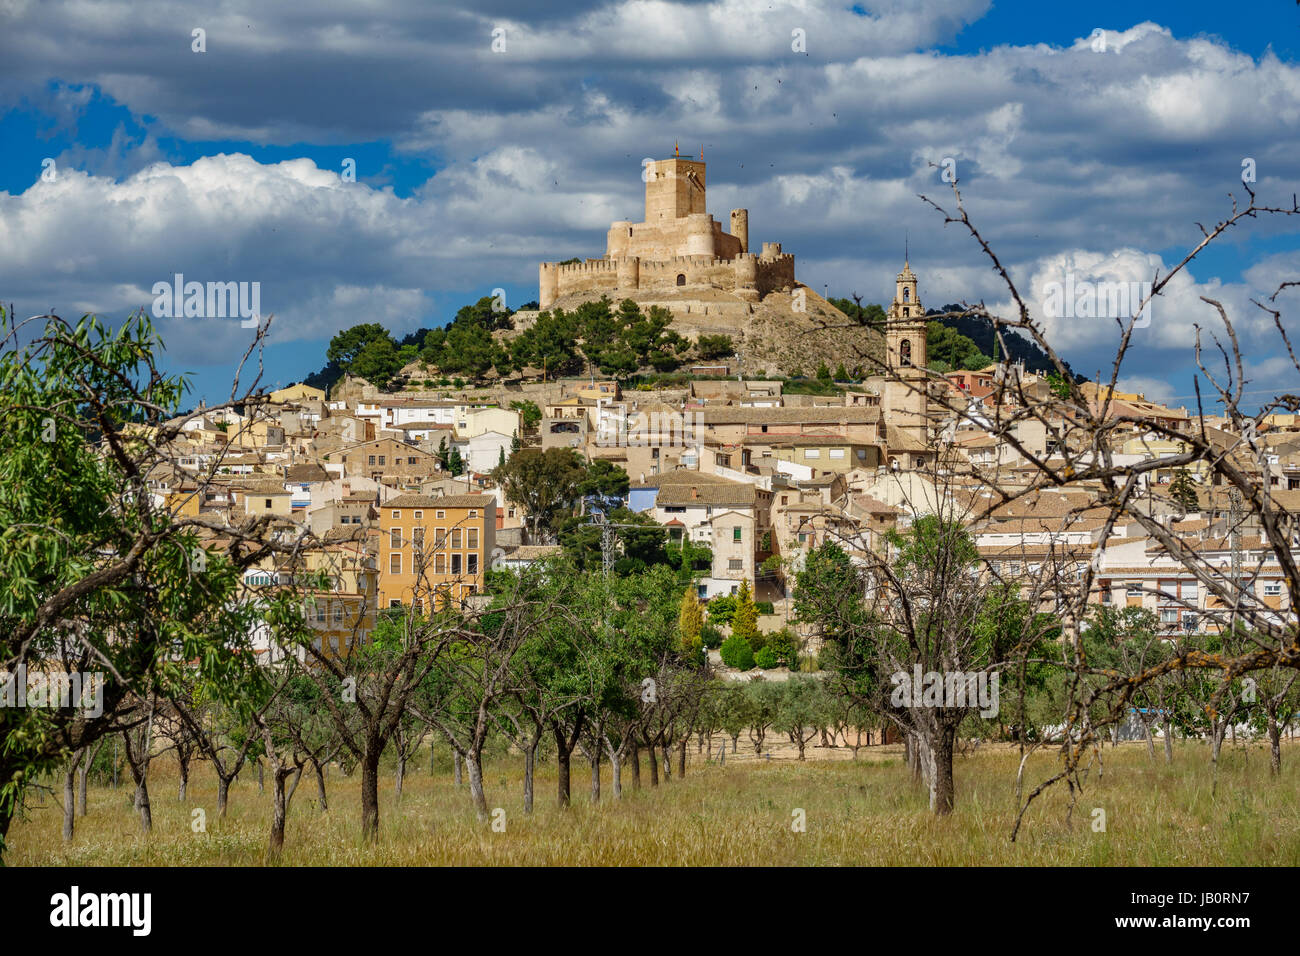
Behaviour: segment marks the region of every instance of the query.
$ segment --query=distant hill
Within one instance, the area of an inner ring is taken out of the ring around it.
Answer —
[[[958,317],[932,320],[969,339],[979,351],[988,356],[994,356],[997,339],[991,321],[982,317]],[[1011,360],[1023,362],[1027,371],[1038,373],[1055,372],[1055,367],[1037,344],[1019,335],[1015,330],[1003,330],[1002,340]],[[956,304],[948,304],[941,308],[927,310],[927,316],[942,315],[946,313],[963,311],[963,306]],[[1077,376],[1067,362],[1063,360],[1066,369]],[[998,356],[1001,357],[1002,346],[998,345]]]

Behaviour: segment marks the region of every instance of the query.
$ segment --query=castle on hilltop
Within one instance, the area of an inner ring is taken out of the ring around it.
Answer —
[[[795,287],[794,256],[782,252],[780,243],[764,242],[759,253],[750,251],[748,212],[745,208],[730,211],[730,233],[706,211],[705,162],[675,154],[672,158],[648,162],[645,168],[645,218],[643,222],[617,221],[610,224],[605,257],[572,264],[542,263],[539,269],[539,306],[545,310],[567,296],[608,294],[613,298],[641,292],[690,295],[705,290],[721,290],[744,302],[756,302],[772,291],[790,291]]]

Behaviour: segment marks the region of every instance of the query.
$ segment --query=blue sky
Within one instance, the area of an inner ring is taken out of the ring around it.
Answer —
[[[907,233],[925,304],[980,300],[1004,308],[1008,298],[973,245],[916,197],[948,198],[933,163],[954,158],[968,208],[1033,302],[1066,270],[1091,281],[1138,281],[1173,266],[1241,192],[1241,160],[1256,161],[1259,196],[1287,206],[1300,178],[1300,7],[1291,1],[1252,4],[1249,17],[1210,3],[1094,3],[1086,5],[939,0],[856,5],[772,0],[581,2],[550,8],[519,0],[435,4],[390,0],[370,4],[188,3],[0,0],[0,294],[22,314],[95,311],[114,319],[151,302],[156,281],[260,281],[263,311],[276,314],[265,382],[284,385],[320,367],[330,335],[360,321],[381,321],[396,334],[448,321],[459,306],[502,287],[513,307],[535,298],[537,261],[602,255],[608,222],[641,215],[640,159],[705,148],[711,213],[749,207],[753,241],[781,241],[809,286],[886,302]],[[1216,323],[1200,296],[1221,299],[1241,332],[1253,390],[1297,385],[1266,318],[1252,303],[1300,271],[1296,220],[1259,220],[1206,253],[1158,299],[1123,371],[1126,385],[1179,402],[1192,391],[1194,327]],[[249,336],[236,320],[159,318],[170,370],[192,373],[196,396],[222,397]],[[1079,372],[1105,369],[1116,337],[1107,320],[1045,319],[1052,339]],[[355,161],[356,183],[338,177],[347,159]],[[205,30],[205,51],[193,51],[192,30]],[[805,51],[791,49],[794,29],[805,32]],[[1296,292],[1277,299],[1293,315]],[[498,27],[507,48],[491,50]]]

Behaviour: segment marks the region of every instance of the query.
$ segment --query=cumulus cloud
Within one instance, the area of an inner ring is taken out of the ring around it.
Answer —
[[[1269,53],[1254,59],[1210,38],[1179,38],[1161,24],[1142,23],[1053,45],[1002,46],[963,56],[934,51],[989,8],[986,0],[865,3],[861,8],[803,0],[595,1],[538,10],[523,0],[489,0],[472,5],[324,0],[308,9],[229,2],[211,11],[176,2],[7,2],[0,103],[28,102],[64,126],[74,125],[92,87],[127,107],[147,133],[61,156],[59,181],[0,196],[0,227],[17,239],[0,250],[7,295],[122,308],[170,273],[264,278],[264,304],[288,320],[281,335],[308,338],[360,320],[355,294],[413,328],[439,291],[535,284],[537,260],[601,255],[609,221],[641,218],[641,158],[706,148],[710,212],[749,207],[752,239],[781,241],[810,285],[887,301],[907,233],[926,305],[983,300],[1005,309],[1006,293],[970,238],[917,198],[922,193],[952,211],[954,201],[940,167],[952,158],[970,214],[1042,316],[1044,284],[1073,271],[1096,281],[1150,281],[1202,237],[1195,223],[1223,219],[1247,156],[1256,162],[1259,195],[1288,199],[1300,169],[1300,70]],[[1271,319],[1250,303],[1295,273],[1300,259],[1280,256],[1223,280],[1199,260],[1158,298],[1135,346],[1136,375],[1151,375],[1218,319],[1201,295],[1221,300],[1251,344],[1264,340]],[[181,164],[158,163],[162,136],[265,144],[391,142],[400,153],[430,161],[439,171],[409,195],[341,180],[307,159],[265,165],[232,153]],[[1114,343],[1103,321],[1048,321],[1053,340],[1087,366]],[[207,30],[207,53],[192,53],[190,32]],[[505,52],[491,50],[496,27],[504,28]],[[806,50],[792,49],[793,30],[804,30]]]

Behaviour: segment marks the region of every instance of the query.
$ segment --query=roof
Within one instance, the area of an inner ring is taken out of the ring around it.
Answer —
[[[310,482],[331,480],[330,474],[317,463],[305,463],[291,466],[286,470],[286,480],[294,482]]]
[[[382,503],[382,508],[404,508],[419,507],[484,508],[496,505],[496,499],[490,495],[478,495],[472,494],[441,496],[434,496],[410,493],[400,495]]]
[[[789,408],[761,408],[742,406],[704,407],[699,413],[704,424],[708,425],[725,424],[838,424],[842,426],[853,424],[876,424],[880,418],[880,407],[872,406],[797,407]]]
[[[725,480],[719,483],[676,484],[660,488],[656,501],[656,506],[680,505],[742,507],[753,507],[758,499],[758,487],[752,484]]]
[[[732,480],[712,473],[696,471],[689,469],[679,469],[668,471],[652,476],[643,482],[633,483],[629,487],[641,490],[648,489],[658,489],[681,484],[701,486],[707,484],[718,484],[733,483]]]
[[[503,559],[508,561],[515,560],[533,561],[556,555],[562,551],[562,547],[558,545],[522,545],[502,555]]]

